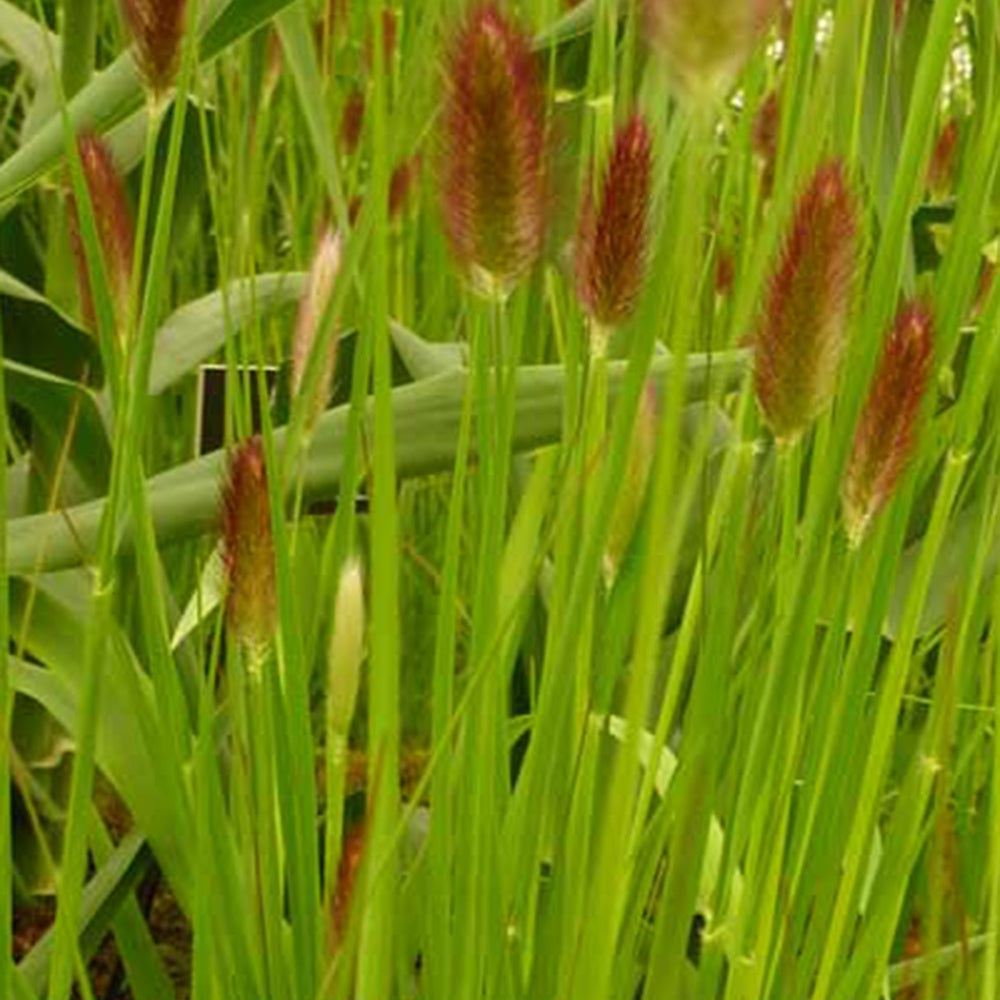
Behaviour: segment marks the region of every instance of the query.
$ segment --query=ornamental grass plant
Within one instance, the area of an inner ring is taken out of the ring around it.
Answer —
[[[1000,4],[991,0],[0,0],[0,500],[6,512],[0,564],[0,1000],[992,1000],[1000,994],[1000,292],[991,281],[1000,251]]]

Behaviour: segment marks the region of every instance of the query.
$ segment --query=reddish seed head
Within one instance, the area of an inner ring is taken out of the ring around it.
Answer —
[[[618,326],[627,320],[634,309],[645,276],[652,167],[652,142],[650,133],[643,119],[636,114],[618,130],[602,181],[595,194],[593,180],[587,185],[575,247],[576,289],[582,306],[594,321],[604,327]]]
[[[261,438],[255,436],[236,446],[229,458],[227,479],[223,490],[221,507],[223,558],[228,586],[226,602],[227,622],[237,640],[252,651],[259,652],[266,648],[274,635],[276,614],[275,569],[266,466]]]
[[[828,405],[834,393],[846,342],[857,266],[858,210],[841,161],[833,160],[821,166],[797,201],[791,225],[769,281],[755,336],[755,390],[766,420],[777,438],[790,443],[799,436]]]
[[[735,261],[732,251],[721,246],[717,252],[714,276],[714,286],[717,295],[724,297],[729,295],[735,282]]]
[[[293,396],[297,396],[301,391],[309,361],[316,347],[320,326],[341,267],[342,245],[339,235],[328,229],[321,235],[304,293],[300,301],[293,343],[292,372],[291,383]],[[310,424],[314,422],[327,406],[336,362],[337,338],[335,331],[322,362],[320,379],[310,411]]]
[[[120,338],[124,339],[127,333],[128,310],[134,255],[134,225],[123,181],[109,149],[101,138],[88,133],[79,139],[78,149],[95,219],[98,238]],[[85,321],[92,330],[96,325],[92,287],[79,225],[78,207],[70,195],[69,209],[70,233],[76,259],[81,308]]]
[[[845,526],[852,547],[859,544],[872,520],[890,499],[914,451],[919,413],[928,386],[933,354],[933,313],[928,303],[911,302],[900,311],[883,347],[882,356],[856,429],[853,449],[841,493]]]
[[[893,0],[894,6],[894,28],[897,33],[901,31],[905,23],[908,7],[908,0]]]
[[[772,194],[780,128],[780,107],[777,92],[772,89],[764,100],[758,110],[754,120],[752,137],[753,147],[763,164],[761,187],[763,197],[767,198]]]
[[[364,858],[366,835],[366,823],[357,821],[347,832],[339,861],[335,888],[332,894],[329,931],[330,954],[335,954],[340,948],[348,927],[354,891]]]
[[[475,7],[463,20],[447,48],[439,178],[446,234],[458,264],[479,290],[492,295],[503,295],[532,268],[542,249],[545,224],[546,190],[544,162],[546,139],[545,104],[537,63],[527,36],[492,3]]]
[[[398,37],[398,23],[397,16],[394,10],[385,7],[381,14],[381,20],[383,59],[383,67],[387,73],[392,62],[396,49]],[[364,45],[364,62],[370,73],[373,69],[373,39],[371,30],[369,29]]]
[[[388,212],[391,222],[397,219],[404,213],[412,188],[419,178],[422,167],[422,157],[418,154],[401,162],[394,170],[390,179],[388,199]]]
[[[957,118],[951,118],[942,128],[935,142],[927,172],[927,186],[935,195],[943,195],[949,193],[953,187],[959,136],[959,126]]]
[[[341,146],[345,154],[349,156],[353,155],[359,144],[364,121],[365,107],[365,100],[363,92],[358,88],[354,88],[347,96],[342,113],[339,138]]]
[[[171,86],[177,71],[184,28],[186,0],[122,0],[123,15],[136,44],[136,57],[139,68],[150,89],[157,95],[165,93]]]
[[[646,0],[646,19],[651,43],[663,57],[669,74],[678,92],[683,96],[697,101],[714,99],[729,88],[758,40],[781,5],[780,0]]]

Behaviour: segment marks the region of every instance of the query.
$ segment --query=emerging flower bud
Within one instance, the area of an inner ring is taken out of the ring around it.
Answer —
[[[837,159],[821,166],[797,202],[790,227],[767,287],[755,337],[755,391],[766,421],[778,439],[789,444],[801,435],[828,405],[834,393],[846,343],[858,258],[858,208],[842,163]]]
[[[667,70],[680,96],[697,101],[707,101],[717,98],[730,87],[758,40],[781,5],[779,0],[646,0],[647,24],[652,45],[665,58]]]
[[[491,3],[473,8],[454,35],[447,52],[441,146],[440,185],[446,234],[455,258],[479,292],[500,297],[531,269],[542,249],[546,214],[546,187],[544,163],[546,132],[544,95],[530,39]]]
[[[361,667],[364,657],[365,633],[365,607],[361,567],[357,561],[352,560],[345,567],[342,573],[336,597],[334,620],[328,648],[328,683],[329,715],[334,731],[346,738],[353,718],[360,680]]]
[[[364,121],[365,107],[365,100],[363,92],[358,88],[354,88],[347,97],[342,113],[340,129],[340,144],[346,156],[352,156],[359,145]]]
[[[576,289],[581,304],[593,321],[606,328],[623,324],[633,312],[646,272],[648,223],[652,167],[652,142],[650,133],[642,117],[636,114],[618,130],[603,179],[596,198],[593,179],[589,182],[584,196],[575,248]]]
[[[942,128],[935,142],[927,172],[927,186],[933,195],[940,197],[949,194],[953,189],[959,137],[959,126],[957,118],[951,118]]]
[[[916,442],[916,425],[930,376],[933,352],[933,317],[930,305],[914,301],[900,311],[883,347],[882,356],[856,429],[854,443],[842,490],[843,517],[851,547],[859,545],[870,523],[891,497],[912,455]]]
[[[164,94],[172,85],[178,68],[185,21],[186,0],[122,0],[123,14],[136,45],[136,60],[140,71],[151,91],[157,96]]]
[[[228,586],[226,601],[227,622],[237,640],[255,654],[262,652],[272,640],[276,623],[276,595],[274,553],[266,466],[261,439],[256,435],[241,444],[230,454],[227,479],[222,496],[223,563],[225,567]]]
[[[339,234],[327,229],[321,236],[308,279],[305,291],[299,305],[293,343],[291,386],[293,398],[301,392],[309,360],[315,348],[321,322],[332,294],[335,282],[341,268],[342,242]],[[311,412],[310,426],[327,406],[335,368],[337,348],[337,335],[335,330],[324,360]]]
[[[119,338],[123,343],[126,338],[134,253],[134,225],[123,181],[109,149],[102,139],[92,134],[81,136],[78,145],[80,158],[92,206],[105,274],[114,311]],[[91,330],[96,328],[93,289],[80,230],[78,207],[74,198],[70,194],[69,205],[70,234],[76,260],[79,295],[84,321]]]
[[[620,490],[606,545],[604,560],[606,577],[612,583],[630,546],[644,506],[649,479],[656,450],[656,435],[658,420],[658,409],[654,384],[650,381],[641,396],[631,439],[624,480]]]

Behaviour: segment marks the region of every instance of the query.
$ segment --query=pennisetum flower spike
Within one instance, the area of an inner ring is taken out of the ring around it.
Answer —
[[[276,624],[276,592],[274,553],[267,474],[263,446],[258,435],[238,444],[229,457],[227,478],[223,489],[221,509],[223,557],[227,583],[226,610],[227,623],[233,635],[254,658],[262,656],[272,640]]]
[[[123,180],[109,149],[102,139],[92,134],[85,134],[78,141],[79,154],[93,211],[101,253],[114,311],[119,341],[124,342],[127,336],[130,293],[134,255],[134,224]],[[78,207],[74,198],[70,195],[69,208],[70,235],[76,260],[80,302],[84,320],[92,331],[96,326],[93,291],[80,230]]]
[[[928,387],[933,355],[934,324],[932,311],[928,303],[917,301],[906,304],[899,312],[884,344],[880,361],[856,429],[853,447],[842,487],[842,505],[845,528],[852,548],[859,545],[873,519],[890,499],[912,456],[916,443],[916,429],[922,403]]]
[[[714,101],[729,88],[756,44],[781,5],[781,0],[645,0],[647,30],[652,46],[662,57],[673,86],[680,96],[697,103]]]
[[[336,279],[340,271],[342,256],[342,241],[339,234],[327,228],[321,235],[308,278],[306,288],[299,304],[293,342],[291,389],[294,398],[302,391],[308,363],[315,349],[322,319],[330,300]],[[309,425],[313,425],[327,405],[335,368],[337,348],[337,335],[335,331],[322,362],[320,379],[309,414]]]
[[[652,170],[652,141],[649,129],[641,116],[635,114],[617,131],[602,182],[597,187],[592,180],[585,191],[575,246],[575,263],[577,295],[586,313],[599,328],[612,328],[624,323],[634,310],[646,273],[650,197]]]
[[[768,283],[755,334],[754,386],[765,420],[781,444],[794,442],[827,407],[834,393],[847,340],[857,266],[859,225],[857,202],[849,186],[843,162],[834,159],[820,166],[798,199],[791,223]]]
[[[184,29],[187,0],[121,0],[124,17],[135,43],[135,52],[137,64],[146,84],[154,96],[158,98],[167,92],[173,84],[179,65]]]
[[[528,36],[492,3],[473,7],[456,30],[446,51],[439,177],[445,231],[455,259],[476,290],[496,299],[502,297],[532,268],[543,247],[547,198],[545,169],[546,114],[539,70]]]

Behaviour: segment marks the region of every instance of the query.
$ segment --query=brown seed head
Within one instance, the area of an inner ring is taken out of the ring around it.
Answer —
[[[858,209],[841,161],[834,160],[821,165],[796,203],[790,228],[779,253],[767,287],[755,337],[755,391],[767,422],[778,439],[791,443],[824,411],[834,394],[846,342],[857,267],[858,251]]]
[[[388,202],[388,211],[390,222],[398,219],[406,209],[410,194],[414,186],[419,179],[422,167],[422,158],[418,153],[398,164],[391,175],[389,187]]]
[[[916,301],[905,305],[898,314],[883,347],[882,356],[856,429],[854,443],[842,490],[843,515],[848,538],[853,547],[859,544],[872,520],[890,499],[914,451],[918,418],[930,377],[933,354],[933,314],[929,303]]]
[[[587,184],[575,247],[576,288],[581,304],[589,316],[602,327],[615,327],[626,321],[634,310],[646,272],[649,212],[652,169],[652,138],[642,116],[634,115],[618,130],[602,182],[596,194],[593,181]]]
[[[86,134],[78,140],[78,149],[94,215],[98,239],[115,314],[116,325],[120,340],[126,339],[134,253],[134,224],[123,181],[109,148],[102,139],[92,134]],[[79,295],[84,319],[90,329],[96,329],[93,291],[80,229],[78,207],[71,194],[69,200],[70,234],[76,260]]]
[[[227,479],[223,490],[221,509],[223,558],[228,586],[226,602],[227,622],[237,640],[253,652],[263,651],[272,640],[276,621],[276,596],[274,554],[267,475],[263,447],[258,435],[236,446],[229,458]]]
[[[446,235],[459,266],[477,289],[490,295],[503,295],[531,269],[542,250],[546,215],[545,149],[546,141],[545,103],[537,64],[528,36],[492,3],[473,7],[452,37],[446,53],[439,179]]]
[[[668,73],[679,95],[695,101],[709,101],[717,98],[730,87],[760,37],[782,4],[780,0],[646,0],[646,22],[651,44],[664,59]]]
[[[364,123],[365,105],[365,98],[361,89],[356,87],[347,96],[342,113],[339,136],[342,149],[347,156],[353,155],[359,144]]]
[[[958,119],[953,117],[946,122],[939,133],[934,145],[927,173],[927,186],[932,193],[938,196],[946,195],[952,191],[954,184],[957,151],[960,134]]]
[[[137,64],[150,90],[156,95],[164,94],[172,85],[178,68],[185,21],[186,0],[121,0],[124,17],[135,43]]]
[[[771,90],[760,106],[754,119],[752,136],[753,148],[763,164],[761,184],[763,198],[770,197],[773,187],[780,129],[780,107],[777,90]]]

